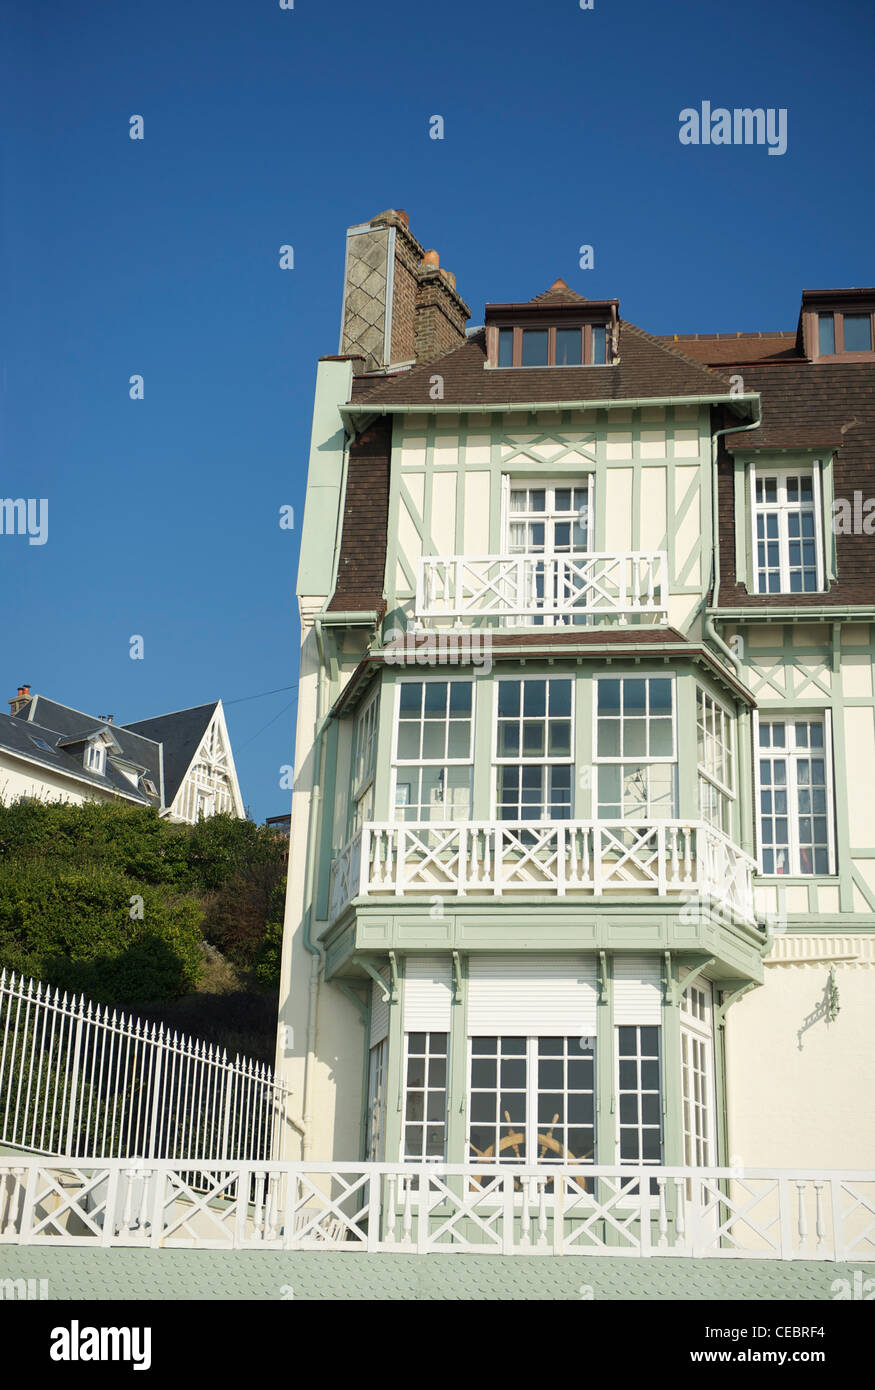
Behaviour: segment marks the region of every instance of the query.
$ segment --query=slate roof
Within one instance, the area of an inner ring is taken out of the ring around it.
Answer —
[[[699,334],[661,335],[656,339],[663,345],[675,348],[686,356],[703,364],[721,368],[768,360],[784,360],[798,358],[796,330],[782,330],[775,332],[725,334]]]
[[[71,736],[70,724],[75,723],[77,734],[83,730],[82,720],[89,717],[39,697],[35,697],[16,715],[0,714],[0,748],[15,755],[25,756],[28,760],[101,789],[118,793],[141,805],[159,804],[159,796],[151,797],[142,789],[134,786],[108,755],[103,775],[83,766],[82,742],[59,747],[59,739]],[[140,766],[145,766],[156,787],[160,789],[160,773],[151,770],[160,766],[160,748],[137,736],[125,737],[126,731],[95,718],[86,728],[86,734],[109,729],[120,744],[124,756]],[[33,739],[41,739],[50,749],[41,748]],[[32,708],[40,717],[28,718]]]
[[[170,807],[195,754],[219,702],[214,701],[203,705],[132,723],[125,726],[126,730],[162,745],[164,756],[164,805]]]

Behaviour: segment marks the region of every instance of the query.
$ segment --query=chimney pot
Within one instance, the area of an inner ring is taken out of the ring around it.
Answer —
[[[427,265],[439,268],[439,253],[435,250],[427,250],[420,263],[424,266]]]
[[[401,223],[407,228],[409,228],[409,215],[404,209],[396,209],[396,215]]]

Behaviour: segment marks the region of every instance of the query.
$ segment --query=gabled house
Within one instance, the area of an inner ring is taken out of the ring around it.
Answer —
[[[241,818],[245,815],[221,700],[126,725],[116,724],[112,717],[94,717],[30,692],[29,686],[22,686],[10,702],[10,715],[0,714],[0,801],[9,802],[23,796],[74,802],[118,799],[140,805],[152,805],[171,820],[190,823],[223,811]]]
[[[867,1020],[873,1003],[875,865],[875,571],[870,534],[833,526],[842,501],[875,497],[874,291],[805,292],[797,334],[655,337],[621,316],[619,299],[589,300],[560,280],[531,300],[486,304],[484,325],[472,331],[454,280],[411,234],[406,214],[390,211],[348,231],[340,354],[319,360],[298,584],[302,642],[278,1066],[300,1103],[289,1157],[441,1163],[692,1166],[871,1167],[875,1146]]]

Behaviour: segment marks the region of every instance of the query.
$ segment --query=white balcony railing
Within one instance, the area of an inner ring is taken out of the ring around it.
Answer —
[[[875,1173],[867,1171],[794,1170],[642,1166],[407,1163],[186,1161],[127,1159],[60,1159],[0,1156],[0,1243],[56,1249],[65,1246],[314,1251],[627,1257],[670,1256],[701,1258],[868,1261],[875,1258]],[[832,1277],[825,1266],[823,1298]]]
[[[489,616],[558,625],[570,623],[573,619],[612,615],[624,623],[632,616],[650,615],[660,621],[667,621],[667,554],[661,552],[595,552],[561,555],[533,554],[478,556],[427,556],[420,559],[416,603],[416,620],[481,618]]]
[[[728,919],[755,922],[752,879],[756,863],[719,831],[703,821],[637,820],[452,822],[448,821],[367,823],[335,859],[332,868],[330,916],[333,920],[354,897],[442,893],[455,896],[500,895],[522,892],[567,896],[597,897],[612,893],[649,894],[683,900],[687,906],[700,904]]]

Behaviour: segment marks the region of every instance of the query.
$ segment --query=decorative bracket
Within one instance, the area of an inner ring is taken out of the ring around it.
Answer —
[[[452,952],[453,970],[454,998],[454,1002],[459,1002],[462,998],[462,992],[463,986],[461,964],[459,952],[455,950]]]
[[[598,983],[599,987],[599,1003],[603,1003],[607,1002],[608,996],[608,982],[606,956],[606,951],[599,951]]]
[[[396,995],[397,971],[394,960],[394,954],[390,952],[390,965],[392,969],[391,985],[387,985],[387,983],[375,968],[365,959],[356,956],[356,963],[362,967],[378,986],[382,993],[382,999],[384,1003],[395,1003]]]
[[[667,978],[670,982],[666,997],[674,1006],[679,1006],[685,992],[703,972],[715,963],[716,957],[710,957],[705,959],[698,965],[690,970],[682,980],[671,981],[668,972]],[[667,972],[670,967],[670,952],[665,952]]]

